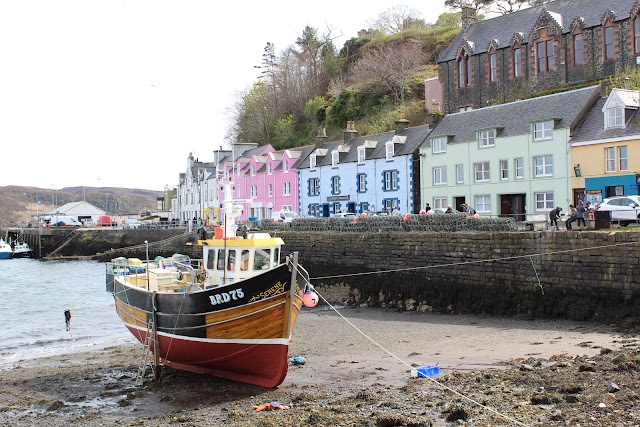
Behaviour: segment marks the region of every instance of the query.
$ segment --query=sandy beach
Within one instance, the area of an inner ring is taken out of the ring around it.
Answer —
[[[448,425],[491,426],[527,425],[640,426],[640,339],[594,324],[559,321],[537,321],[367,309],[343,308],[337,313],[325,307],[303,311],[296,326],[288,355],[305,357],[305,365],[291,366],[286,380],[274,390],[163,368],[161,383],[155,384],[149,372],[144,385],[136,388],[134,381],[143,346],[129,344],[51,358],[20,361],[15,367],[0,371],[0,424],[32,426],[100,426],[105,425],[138,426],[178,425],[185,426],[444,426]],[[437,364],[441,374],[432,378],[411,378],[411,367]],[[283,410],[256,412],[252,406],[276,401],[290,408]]]

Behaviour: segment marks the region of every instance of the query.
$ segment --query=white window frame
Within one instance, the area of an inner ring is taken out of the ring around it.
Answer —
[[[272,174],[272,165],[271,163],[267,163],[267,174],[270,175]]]
[[[615,173],[616,171],[616,166],[615,147],[605,147],[605,172],[608,173]]]
[[[554,198],[554,192],[534,192],[534,197],[536,205],[536,211],[551,211],[554,207],[555,203]]]
[[[250,174],[251,176],[255,176],[256,172],[256,170],[255,165],[251,165],[250,170]]]
[[[385,143],[385,157],[387,161],[392,160],[394,155],[394,146],[393,142],[390,141]]]
[[[495,145],[496,133],[496,129],[490,129],[486,130],[478,131],[479,145],[480,148],[485,148],[494,147]]]
[[[257,186],[255,185],[251,185],[250,189],[251,193],[251,198],[253,199],[257,198],[258,194],[257,190]]]
[[[458,164],[455,166],[456,170],[456,183],[459,184],[464,184],[464,165],[462,164]]]
[[[433,201],[434,205],[434,209],[438,208],[442,209],[446,209],[448,205],[448,199],[445,197],[434,197]]]
[[[398,189],[397,176],[397,171],[393,170],[391,171],[385,171],[383,172],[384,180],[384,190],[389,191],[394,191]]]
[[[316,169],[317,161],[317,157],[315,154],[311,154],[313,155],[310,155],[310,169],[312,170]]]
[[[475,198],[475,208],[476,212],[481,213],[490,213],[491,211],[491,195],[476,195]]]
[[[357,150],[357,163],[360,164],[364,164],[366,159],[366,151],[364,146],[360,146]]]
[[[618,164],[619,171],[628,171],[628,147],[625,145],[621,146],[618,146],[617,149],[618,156],[618,160],[617,164]]]
[[[433,167],[433,185],[446,185],[447,183],[447,170],[446,166],[441,166],[437,167]]]
[[[333,150],[335,151],[332,151],[331,156],[332,167],[337,167],[337,166],[339,162],[339,153],[337,150]]]
[[[283,182],[283,196],[290,196],[291,194],[291,186],[290,182]]]
[[[282,163],[283,167],[283,171],[284,173],[288,173],[289,171],[289,166],[287,161],[283,161]]]
[[[358,192],[361,193],[365,193],[366,191],[366,174],[362,173],[356,175]]]
[[[268,197],[273,197],[273,186],[272,184],[268,184],[268,189],[267,194],[268,192]]]
[[[534,177],[538,178],[541,177],[553,177],[553,155],[542,155],[540,156],[534,156],[533,159],[534,173]]]
[[[522,158],[516,158],[515,160],[514,158],[515,179],[524,179],[524,159]]]
[[[432,152],[433,154],[446,153],[446,139],[442,137],[438,138],[436,138],[432,139]]]
[[[500,179],[503,180],[507,180],[509,179],[509,175],[508,160],[500,160],[499,165],[500,163]]]
[[[488,161],[484,162],[474,163],[474,170],[475,182],[490,182],[490,165]]]
[[[333,176],[332,179],[332,194],[336,195],[340,194],[340,183],[339,176]]]
[[[622,127],[624,124],[624,111],[623,107],[619,106],[617,107],[611,107],[606,110],[606,118],[605,123],[607,124],[606,128]]]
[[[551,140],[553,137],[553,121],[546,121],[544,122],[540,122],[534,123],[534,141]]]

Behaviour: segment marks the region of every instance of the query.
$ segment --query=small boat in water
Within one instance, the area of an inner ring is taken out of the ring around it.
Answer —
[[[217,228],[214,238],[208,240],[205,235],[190,245],[202,246],[202,260],[192,260],[177,254],[171,259],[158,258],[128,267],[123,257],[107,263],[107,290],[113,293],[117,313],[131,333],[153,353],[158,364],[271,388],[279,385],[286,376],[288,368],[288,345],[297,317],[305,299],[305,304],[313,307],[306,296],[313,294],[307,273],[297,261],[297,252],[287,256],[280,262],[280,253],[283,241],[266,233],[248,233],[237,238],[235,220],[242,208],[231,201],[231,184],[225,187],[225,225]]]
[[[22,242],[16,241],[13,246],[13,258],[32,258],[33,256],[33,252],[29,245],[25,242]]]
[[[13,258],[14,254],[13,250],[9,244],[4,241],[4,239],[0,238],[0,259],[9,259]]]

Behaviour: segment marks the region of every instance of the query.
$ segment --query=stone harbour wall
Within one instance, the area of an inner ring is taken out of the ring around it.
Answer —
[[[612,232],[608,230],[588,232],[442,233],[315,233],[279,232],[286,244],[282,254],[299,251],[301,264],[307,269],[318,292],[331,303],[343,303],[371,306],[393,307],[399,310],[414,310],[588,320],[635,322],[640,312],[640,232]]]

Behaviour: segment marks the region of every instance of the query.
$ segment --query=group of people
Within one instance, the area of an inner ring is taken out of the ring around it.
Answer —
[[[583,204],[583,202],[579,201],[577,206],[569,205],[569,209],[566,215],[567,219],[565,223],[567,230],[573,230],[573,223],[577,222],[577,226],[580,227],[581,223],[585,228],[587,225],[586,221],[588,218],[588,213],[590,210],[590,203]],[[549,212],[550,224],[553,226],[558,227],[558,222],[561,218],[562,207],[557,207]]]

